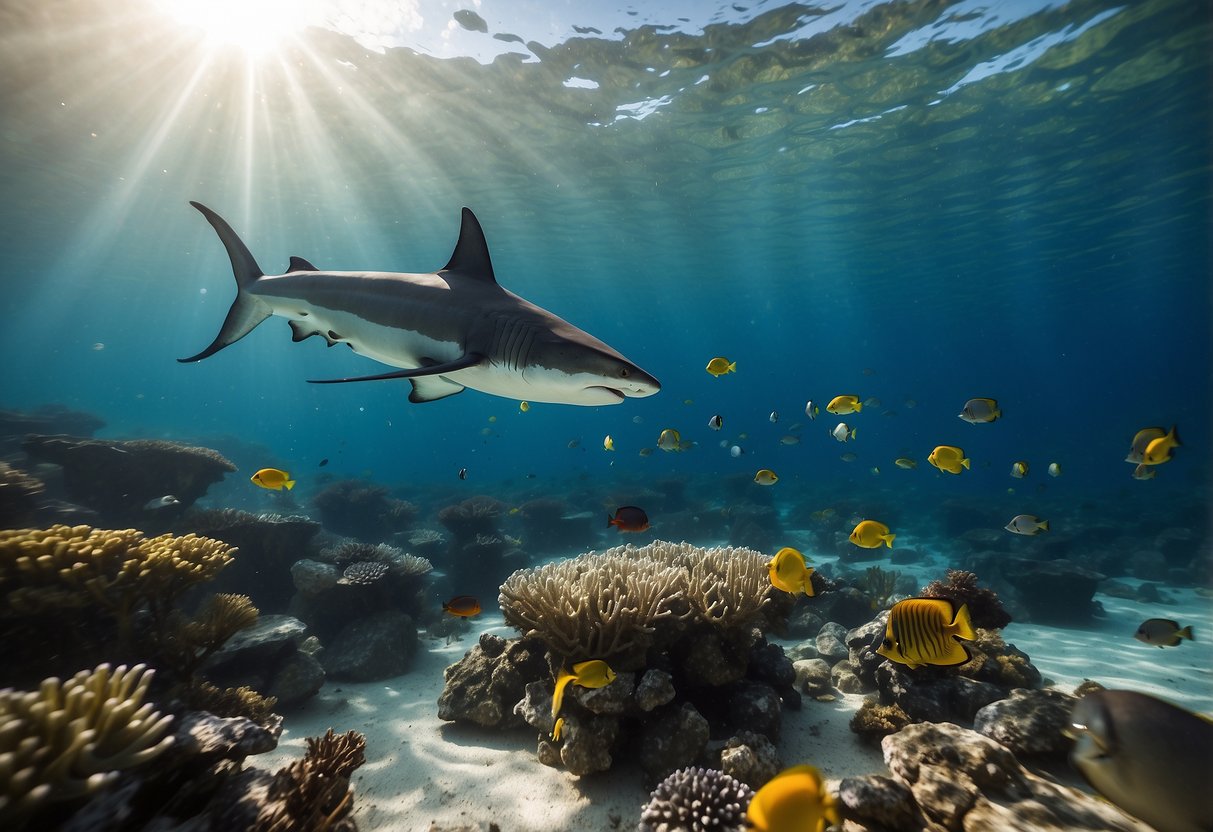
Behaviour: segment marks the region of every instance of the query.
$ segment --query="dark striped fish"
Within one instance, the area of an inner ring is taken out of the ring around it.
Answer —
[[[953,603],[947,599],[933,598],[910,598],[899,602],[891,608],[884,638],[875,652],[892,661],[906,665],[913,669],[925,664],[941,666],[962,665],[970,659],[970,652],[957,639],[972,640],[976,638],[966,605],[962,605],[956,612]]]

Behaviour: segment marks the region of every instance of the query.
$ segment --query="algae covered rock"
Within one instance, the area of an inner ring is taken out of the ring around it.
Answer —
[[[509,641],[485,632],[477,644],[461,660],[444,671],[445,686],[438,700],[438,717],[443,720],[470,722],[484,727],[515,726],[523,724],[521,716],[515,715],[514,706],[525,698],[527,683],[536,679],[551,678],[542,645],[537,639],[518,639]]]

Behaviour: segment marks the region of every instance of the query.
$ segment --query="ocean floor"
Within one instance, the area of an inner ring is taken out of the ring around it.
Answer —
[[[354,774],[356,820],[362,830],[428,830],[433,822],[445,826],[494,822],[503,830],[551,831],[633,829],[648,795],[640,770],[626,765],[582,779],[540,764],[535,757],[536,734],[533,730],[492,731],[444,722],[437,718],[437,701],[443,686],[443,669],[461,658],[484,630],[509,638],[517,635],[498,616],[483,616],[462,641],[446,645],[442,639],[424,640],[409,673],[391,681],[362,684],[328,683],[306,707],[287,716],[283,738],[276,751],[249,760],[250,764],[272,770],[305,752],[305,737],[354,729],[367,735],[366,764]],[[1014,622],[1003,631],[1006,639],[1028,653],[1045,678],[1067,692],[1089,677],[1109,687],[1122,687],[1151,693],[1195,710],[1213,712],[1213,601],[1191,589],[1169,589],[1174,605],[1148,605],[1099,594],[1106,616],[1080,630]],[[779,752],[787,765],[810,762],[832,779],[885,771],[879,748],[860,743],[847,724],[865,696],[838,694],[835,702],[820,702],[807,698],[801,711],[785,711]],[[1149,617],[1167,617],[1193,626],[1197,640],[1169,650],[1146,645],[1131,638],[1139,622]],[[943,576],[938,562],[907,570],[928,578]]]

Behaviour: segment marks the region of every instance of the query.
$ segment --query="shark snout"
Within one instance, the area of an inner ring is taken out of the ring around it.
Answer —
[[[627,377],[620,380],[619,390],[625,397],[645,397],[653,395],[660,391],[662,384],[654,377],[637,367],[632,367],[628,373]]]

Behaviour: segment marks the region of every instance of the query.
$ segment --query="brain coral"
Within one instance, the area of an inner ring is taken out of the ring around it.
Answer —
[[[768,557],[750,549],[729,547],[705,549],[686,543],[655,542],[639,548],[628,545],[515,572],[502,585],[499,601],[507,623],[524,633],[537,635],[558,655],[571,659],[622,657],[615,662],[622,670],[640,664],[644,651],[659,640],[672,640],[683,622],[697,620],[721,627],[738,627],[750,624],[769,598]]]
[[[152,703],[142,703],[154,672],[142,666],[112,668],[105,663],[90,671],[82,671],[64,683],[57,678],[44,679],[38,692],[0,691],[0,825],[15,829],[43,805],[84,796],[111,782],[121,770],[132,768],[156,757],[172,743],[172,736],[165,736],[172,718],[154,711]]]

